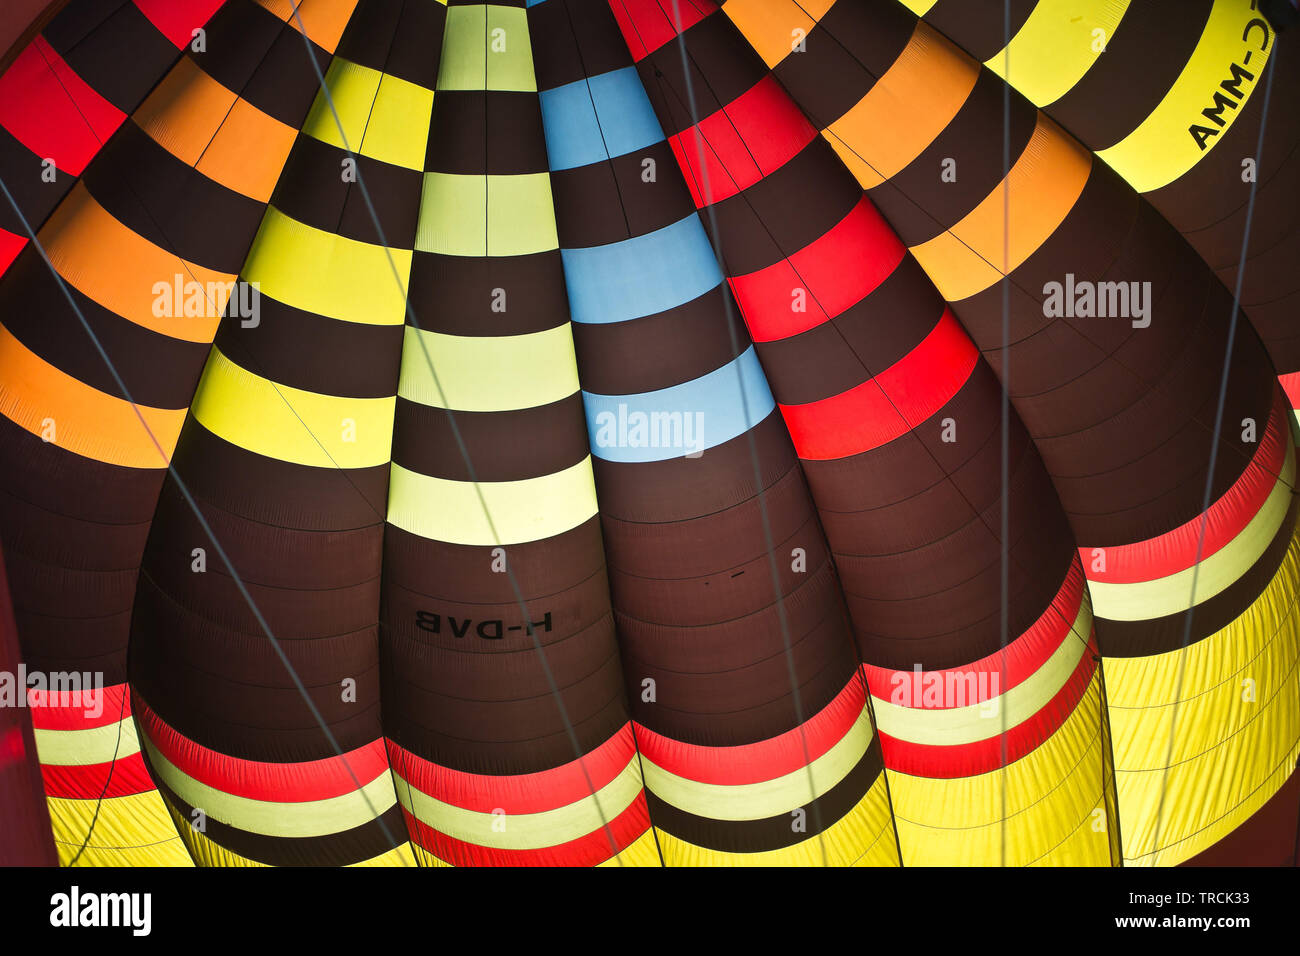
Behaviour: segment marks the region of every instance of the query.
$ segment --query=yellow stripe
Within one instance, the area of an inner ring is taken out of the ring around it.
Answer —
[[[1296,606],[1300,585],[1300,534],[1296,534],[1275,578],[1250,608],[1225,628],[1183,650],[1148,657],[1104,659],[1126,861],[1142,865],[1177,865],[1221,839],[1276,793],[1293,770],[1300,751],[1300,627]]]
[[[215,347],[211,351],[192,406],[194,418],[208,430],[243,449],[278,460],[320,468],[366,468],[389,462],[396,398],[345,398],[318,394],[275,383],[234,364]]]
[[[555,402],[574,394],[579,388],[575,349],[568,323],[542,332],[500,337],[459,336],[405,328],[399,394],[403,398],[427,406],[465,411],[488,412],[530,408]]]
[[[398,325],[405,321],[405,297],[412,256],[409,250],[374,245],[316,229],[269,207],[249,254],[243,274],[245,280],[257,283],[262,293],[278,301],[319,315],[363,324]]]
[[[1115,821],[1104,820],[1104,830],[1093,830],[1094,810],[1105,805],[1102,787],[1105,753],[1100,734],[1099,681],[1096,675],[1073,713],[1042,745],[1007,767],[977,775],[949,779],[927,778],[887,770],[904,864],[910,866],[986,866],[1003,864],[1013,866],[1049,863],[1060,865],[1110,865],[1109,829]]]
[[[396,800],[391,774],[382,773],[363,787],[337,797],[308,801],[279,802],[258,800],[227,793],[200,782],[172,764],[154,746],[146,735],[142,739],[152,770],[178,798],[193,807],[202,809],[207,817],[250,833],[287,838],[318,837],[339,833],[366,824],[392,807]]]
[[[880,732],[910,743],[937,746],[951,746],[969,744],[1001,735],[1004,727],[1015,727],[1034,716],[1056,696],[1075,671],[1087,648],[1087,641],[1092,629],[1092,617],[1086,596],[1068,635],[1048,659],[1030,676],[1015,686],[990,700],[961,707],[934,709],[901,706],[873,695],[873,705]]]
[[[575,528],[596,514],[597,506],[591,460],[589,455],[579,463],[554,474],[529,479],[478,483],[497,535],[492,534],[474,483],[430,477],[412,472],[394,463],[391,472],[388,521],[405,530],[432,540],[476,546],[512,544],[542,540]]]
[[[1253,566],[1266,551],[1282,527],[1291,501],[1291,488],[1295,475],[1295,454],[1289,446],[1283,471],[1264,504],[1243,530],[1222,548],[1196,565],[1167,576],[1148,581],[1131,583],[1089,582],[1098,616],[1112,620],[1135,621],[1152,619],[1184,611],[1225,591]]]
[[[621,866],[638,867],[659,867],[663,865],[659,855],[655,832],[652,827],[648,829],[631,844],[609,859],[597,865],[601,867],[617,867]]]
[[[139,752],[140,746],[134,720],[128,716],[122,721],[94,728],[71,730],[34,729],[39,758],[43,765],[60,766],[80,766],[101,764],[123,759]]]
[[[171,822],[165,805],[158,790],[152,789],[144,793],[105,798],[102,802],[95,799],[48,798],[53,833],[61,864],[67,867],[80,850],[94,819],[94,828],[89,841],[77,862],[77,867],[188,867],[194,864]]]
[[[868,711],[864,707],[855,724],[831,749],[808,765],[776,778],[755,783],[726,785],[700,782],[673,774],[642,757],[647,789],[663,800],[689,813],[710,819],[734,821],[757,820],[789,813],[798,808],[805,807],[840,783],[864,756],[874,736]],[[725,748],[718,748],[717,764],[729,764]]]
[[[1242,39],[1251,21],[1265,22],[1249,0],[1216,0],[1194,51],[1167,94],[1145,120],[1123,140],[1097,154],[1141,193],[1157,189],[1181,177],[1221,140],[1236,119],[1242,113],[1267,64],[1274,38],[1270,28],[1267,52],[1259,49],[1265,35],[1257,26],[1250,29],[1249,39]],[[1232,78],[1234,62],[1254,76],[1240,81],[1241,100],[1230,95],[1220,84]],[[1221,113],[1222,128],[1201,112],[1215,106],[1215,93],[1225,96],[1236,108],[1225,107]],[[1203,150],[1188,128],[1199,125],[1219,134],[1208,137]],[[1249,64],[1242,63],[1246,51],[1252,53]]]
[[[421,251],[460,256],[506,256],[530,254],[558,249],[558,239],[554,215],[549,173],[489,176],[430,172],[424,178],[415,248]]]
[[[660,828],[656,831],[665,866],[898,866],[898,856],[891,823],[885,779],[883,772],[862,800],[844,816],[823,831],[791,846],[775,850],[745,853],[714,850],[689,843]]]
[[[558,846],[603,830],[605,821],[612,820],[628,809],[641,793],[641,779],[636,760],[632,759],[614,779],[593,794],[556,809],[532,813],[511,813],[509,807],[502,807],[500,813],[474,811],[443,802],[411,785],[399,775],[398,798],[407,811],[432,828],[450,837],[476,846],[507,850],[535,850]]]
[[[1001,78],[1008,79],[1005,72],[1009,58],[1011,84],[1037,106],[1042,107],[1054,102],[1075,86],[1094,64],[1115,32],[1129,5],[1129,0],[1040,0],[1007,47],[985,61],[985,65]]]
[[[923,16],[927,13],[934,7],[938,0],[900,0],[905,6],[918,16]]]
[[[302,130],[305,134],[342,149],[348,149],[377,160],[413,169],[422,169],[434,96],[433,91],[397,77],[335,57],[325,78],[330,95],[319,93]]]
[[[447,12],[443,49],[437,84],[438,90],[495,90],[536,92],[536,85],[526,13],[525,9],[486,5],[450,7]]]

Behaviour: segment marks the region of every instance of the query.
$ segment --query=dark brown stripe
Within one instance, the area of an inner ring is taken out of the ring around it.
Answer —
[[[42,181],[42,157],[37,156],[0,125],[0,180],[18,205],[22,215],[21,220],[7,199],[0,201],[0,227],[25,239],[29,238],[23,218],[33,231],[39,232],[42,225],[75,184],[76,177],[65,171],[57,171],[54,183]]]
[[[586,76],[595,76],[632,65],[632,58],[605,0],[549,0],[527,10],[536,78],[539,90],[546,90],[579,80]]]
[[[940,0],[923,18],[967,51],[979,62],[983,62],[1002,50],[1020,30],[1036,5],[1037,0],[1011,0],[1009,23],[1003,0]]]
[[[550,173],[559,242],[562,248],[582,248],[603,245],[646,234],[671,225],[695,213],[695,207],[667,142],[659,142],[605,162]],[[652,168],[655,177],[648,183],[643,177]]]
[[[357,179],[345,181],[342,174],[349,152],[300,132],[290,153],[271,200],[272,205],[294,218],[318,229],[367,243],[403,249],[413,249],[418,221],[422,181],[420,172],[354,153]],[[356,180],[365,183],[366,194],[356,187]],[[375,217],[379,222],[383,238],[375,229]],[[353,150],[360,148],[360,143],[349,143]]]
[[[439,91],[434,101],[425,166],[428,171],[465,175],[514,175],[546,172],[548,166],[539,100],[536,93],[474,90]]]
[[[133,3],[121,3],[105,18],[103,5],[69,5],[44,30],[44,37],[76,73],[101,95],[119,109],[129,114],[135,109],[180,55],[180,51],[155,27]]]
[[[601,395],[640,394],[690,382],[725,366],[751,345],[745,328],[727,330],[728,314],[735,325],[740,324],[736,311],[724,312],[725,285],[721,285],[681,306],[635,320],[613,323],[573,323],[573,330],[583,390]]]
[[[91,195],[122,224],[162,249],[207,268],[233,275],[238,274],[263,215],[264,204],[219,184],[178,159],[130,121],[124,122],[87,169],[83,180]]]
[[[501,257],[461,257],[415,251],[412,264],[408,299],[422,330],[448,334],[505,336],[542,331],[568,323],[569,308],[559,250],[552,250],[529,255]],[[505,311],[492,311],[498,288],[505,291]]]
[[[6,327],[21,343],[57,369],[114,398],[125,400],[118,382],[70,306],[62,288],[35,248],[29,244],[13,263],[0,284],[0,310]],[[158,408],[185,408],[189,404],[208,352],[207,343],[180,340],[156,333],[117,315],[68,285],[66,289],[97,339],[104,348],[133,399],[138,404]]]
[[[492,412],[448,411],[398,398],[392,462],[420,474],[455,481],[471,481],[471,474],[455,437],[458,430],[477,480],[488,482],[522,480],[553,474],[582,462],[590,453],[581,397],[577,392],[558,401],[528,409]]]

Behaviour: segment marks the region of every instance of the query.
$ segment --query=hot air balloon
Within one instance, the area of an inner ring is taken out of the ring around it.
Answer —
[[[0,19],[0,798],[7,821],[0,862],[72,866],[1167,866],[1190,863],[1293,865],[1300,808],[1300,539],[1296,530],[1294,142],[1300,131],[1278,91],[1295,72],[1288,3],[1014,3],[896,0],[497,0],[74,0],[15,3]]]

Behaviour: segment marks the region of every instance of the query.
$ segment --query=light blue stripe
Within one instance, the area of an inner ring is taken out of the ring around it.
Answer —
[[[676,223],[645,235],[606,245],[580,249],[561,249],[573,321],[594,324],[620,322],[661,312],[690,301],[718,286],[723,279],[711,245],[698,217],[693,214]]]
[[[550,170],[563,170],[600,162],[632,152],[663,140],[664,136],[635,68],[628,67],[540,92],[540,98]]]
[[[583,391],[591,450],[596,457],[613,462],[653,462],[700,454],[743,434],[774,411],[775,404],[752,345],[736,359],[721,368],[689,382],[656,391],[632,395],[603,395]]]

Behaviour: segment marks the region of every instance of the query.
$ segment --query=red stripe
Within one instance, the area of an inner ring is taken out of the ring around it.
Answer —
[[[769,74],[728,105],[705,118],[695,126],[669,137],[669,142],[684,173],[697,208],[721,201],[749,187],[780,168],[797,154],[817,135],[817,131]],[[701,169],[701,154],[706,167]]]
[[[311,761],[288,763],[261,762],[228,756],[202,746],[179,733],[163,721],[137,694],[137,718],[143,732],[168,761],[192,778],[224,793],[250,799],[280,803],[305,802],[332,798],[355,792],[358,788],[353,776],[363,787],[388,771],[382,738],[342,755]]]
[[[97,800],[102,795],[106,798],[126,796],[153,791],[155,786],[148,773],[142,754],[137,752],[112,761],[89,765],[57,765],[43,764],[41,769],[46,793],[50,797],[70,799]]]
[[[1085,651],[1071,676],[1057,694],[1033,716],[1008,731],[971,744],[944,746],[910,743],[880,732],[884,762],[888,769],[917,776],[942,779],[962,778],[990,772],[1020,759],[1037,748],[1059,729],[1075,710],[1087,689],[1095,667],[1092,653]],[[1000,716],[996,714],[988,718],[992,728],[1000,727]]]
[[[873,697],[900,705],[920,709],[941,709],[971,704],[991,696],[981,693],[963,702],[942,701],[937,704],[926,704],[924,692],[927,678],[938,677],[941,686],[948,686],[949,675],[956,678],[968,675],[998,674],[998,693],[1006,693],[1037,672],[1065,641],[1080,639],[1071,632],[1083,600],[1085,579],[1077,556],[1055,597],[1041,616],[1022,634],[1006,646],[1005,656],[1001,650],[963,667],[937,670],[904,671],[864,664],[863,670]]]
[[[825,708],[805,722],[802,728],[795,728],[778,736],[746,745],[727,747],[702,746],[673,740],[637,724],[637,742],[643,757],[676,776],[704,783],[722,785],[742,785],[768,781],[799,770],[826,753],[852,729],[865,707],[864,684],[856,672],[847,685]]]
[[[25,246],[28,239],[24,236],[15,234],[0,228],[0,276],[1,278]]]
[[[95,690],[50,692],[27,689],[27,699],[34,727],[38,729],[57,730],[81,730],[97,728],[117,723],[120,719],[129,718],[131,714],[130,699],[124,700],[127,684],[118,684]]]
[[[445,862],[460,866],[592,866],[613,858],[615,854],[610,842],[621,851],[633,843],[648,830],[650,823],[643,791],[628,808],[608,822],[608,830],[602,826],[591,833],[577,839],[551,847],[526,850],[501,849],[485,847],[463,841],[440,832],[417,818],[403,807],[403,814],[413,841]]]
[[[753,340],[763,342],[789,337],[819,326],[864,299],[897,269],[907,251],[905,247],[864,195],[843,219],[812,243],[790,256],[756,272],[728,278]],[[793,310],[800,300],[805,310],[801,312]]]
[[[225,0],[134,0],[135,4],[150,22],[179,49],[183,49],[191,43],[193,30],[204,25],[222,5]]]
[[[677,36],[679,31],[683,32],[717,9],[716,5],[706,0],[675,0],[666,0],[665,4],[657,0],[609,0],[609,5],[615,16],[632,56],[638,61]]]
[[[0,80],[0,124],[38,157],[53,159],[61,173],[80,175],[90,160],[124,120],[126,116],[84,82],[42,37],[37,37],[18,57]]]
[[[518,814],[545,812],[590,798],[593,792],[606,786],[625,770],[636,754],[630,721],[606,742],[582,758],[545,771],[513,775],[492,775],[469,773],[448,768],[419,757],[391,740],[387,741],[389,757],[395,773],[415,788],[442,802],[479,813],[490,813],[499,808]]]
[[[1261,509],[1274,488],[1285,462],[1290,433],[1287,409],[1280,389],[1275,396],[1266,427],[1251,461],[1233,486],[1202,515],[1165,534],[1133,544],[1079,549],[1089,580],[1113,583],[1131,583],[1153,580],[1185,570],[1197,563],[1198,548],[1201,561],[1210,557],[1237,537]],[[1100,551],[1104,557],[1104,570],[1097,570],[1101,557],[1093,552]]]
[[[821,401],[800,405],[779,406],[799,457],[810,461],[844,458],[882,446],[910,431],[942,409],[969,379],[979,354],[947,307],[936,326],[912,351],[882,373],[851,389]]]
[[[1289,404],[1292,409],[1300,408],[1300,372],[1294,372],[1279,376],[1279,380],[1284,390],[1289,401]]]

